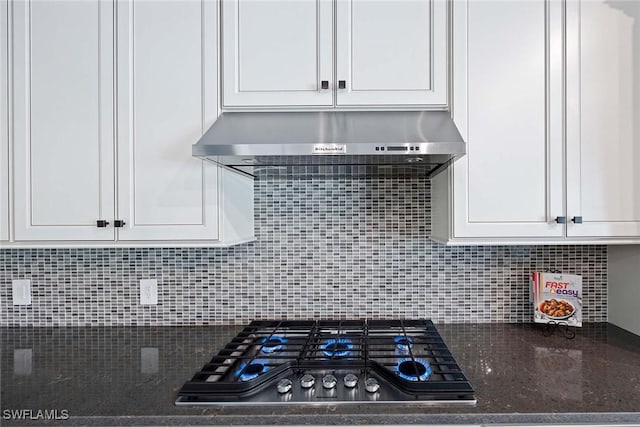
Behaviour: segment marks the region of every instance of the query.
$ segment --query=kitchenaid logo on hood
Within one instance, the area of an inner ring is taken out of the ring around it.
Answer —
[[[346,145],[342,144],[315,144],[313,148],[313,154],[346,154]]]

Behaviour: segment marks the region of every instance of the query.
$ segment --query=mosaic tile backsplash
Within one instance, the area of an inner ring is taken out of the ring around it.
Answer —
[[[252,319],[283,318],[430,318],[439,323],[486,322],[530,322],[532,312],[529,300],[528,272],[552,269],[583,275],[584,321],[607,321],[607,246],[446,247],[428,240],[430,225],[429,180],[415,177],[321,178],[275,176],[255,181],[256,242],[225,249],[190,248],[100,249],[0,249],[0,325],[175,325],[240,324]],[[11,279],[31,278],[33,295],[31,307],[11,305]],[[159,284],[159,303],[156,307],[139,305],[139,280],[156,277]]]

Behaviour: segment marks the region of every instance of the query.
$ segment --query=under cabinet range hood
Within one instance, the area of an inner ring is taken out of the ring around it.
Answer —
[[[349,174],[370,174],[398,172],[431,176],[442,170],[452,161],[465,154],[465,143],[447,111],[339,111],[325,112],[224,112],[192,149],[193,156],[211,161],[236,171],[255,176],[261,171],[291,167],[302,167],[307,171],[329,174],[333,171]]]

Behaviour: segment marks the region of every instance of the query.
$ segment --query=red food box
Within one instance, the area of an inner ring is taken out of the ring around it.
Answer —
[[[579,275],[543,272],[535,272],[531,274],[532,297],[534,306],[534,323],[548,323],[552,322],[572,326],[582,327],[582,277]]]

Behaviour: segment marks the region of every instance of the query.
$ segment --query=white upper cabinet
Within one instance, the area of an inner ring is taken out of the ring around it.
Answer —
[[[333,79],[333,2],[329,0],[222,0],[223,80],[223,107],[263,106],[280,107],[303,106],[308,107],[329,106],[333,105],[333,93],[329,87]],[[327,88],[323,89],[323,80]]]
[[[0,241],[4,241],[9,240],[9,147],[8,116],[9,112],[8,89],[8,4],[7,0],[0,0]]]
[[[14,234],[8,245],[29,246],[109,245],[144,246],[226,246],[253,240],[253,180],[240,176],[231,176],[213,165],[191,157],[192,146],[218,117],[218,8],[215,0],[112,1],[108,0],[20,0],[12,2],[13,31],[9,33],[13,54],[11,144],[13,148]],[[5,198],[6,141],[2,138],[0,197]],[[4,138],[6,128],[6,108],[3,103],[0,127]],[[0,227],[0,239],[6,239],[6,230]],[[0,211],[4,223],[5,203]]]
[[[451,238],[518,238],[563,237],[563,226],[555,222],[555,218],[563,216],[562,194],[562,5],[560,1],[530,0],[524,1],[494,0],[490,1],[454,1],[454,56],[453,60],[454,84],[453,117],[467,144],[467,154],[455,162],[451,169],[431,180],[434,188],[434,237],[443,240]],[[453,203],[452,214],[443,211],[441,204]]]
[[[114,240],[113,227],[97,228],[96,220],[111,220],[114,210],[114,65],[113,2],[101,0],[72,0],[66,1],[23,0],[13,2],[13,128],[14,174],[14,227],[16,240]]]
[[[567,236],[598,237],[640,237],[640,60],[640,1],[568,0],[567,5],[567,213],[570,219],[582,216],[582,223],[569,222]]]
[[[216,6],[214,1],[140,1],[120,2],[118,10],[118,218],[126,223],[118,229],[118,240],[216,240],[219,236],[218,205],[218,167],[191,156],[191,147],[217,118],[217,65]]]
[[[640,239],[640,101],[640,70],[637,59],[640,43],[640,2],[612,2],[604,0],[580,0],[470,1],[453,2],[453,117],[468,143],[466,156],[456,162],[450,170],[433,178],[433,239],[453,243],[638,243]]]
[[[223,74],[223,107],[232,109],[236,107],[314,108],[331,107],[425,107],[442,109],[447,107],[447,0],[298,0],[294,2],[285,0],[222,0]]]
[[[336,77],[338,89],[336,102],[338,106],[378,106],[427,105],[445,108],[447,104],[447,0],[396,0],[337,0],[336,23]]]

